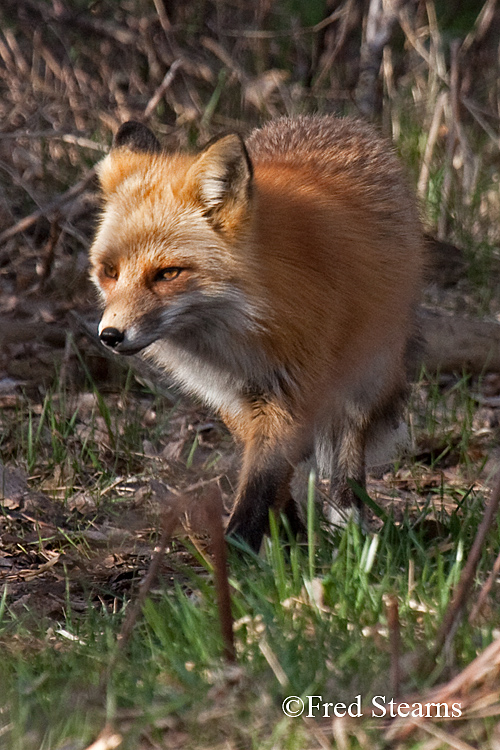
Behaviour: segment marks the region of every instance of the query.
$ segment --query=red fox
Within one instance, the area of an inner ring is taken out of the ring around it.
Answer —
[[[331,479],[332,505],[341,508],[362,507],[352,486],[365,483],[365,448],[380,424],[393,417],[406,391],[408,354],[415,333],[414,310],[421,284],[423,249],[417,210],[401,168],[390,146],[363,122],[327,116],[280,118],[252,132],[246,141],[233,132],[212,141],[197,155],[164,152],[150,130],[135,121],[123,124],[116,135],[111,151],[97,167],[105,205],[91,253],[92,275],[106,305],[99,328],[100,340],[118,354],[140,354],[171,375],[183,390],[215,408],[243,448],[242,469],[228,530],[257,550],[268,527],[269,510],[288,510],[294,518],[290,484],[295,465],[313,456],[321,476]]]

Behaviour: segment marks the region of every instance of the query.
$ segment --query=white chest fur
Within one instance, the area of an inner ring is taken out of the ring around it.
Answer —
[[[203,361],[171,342],[160,340],[149,346],[144,353],[147,358],[153,360],[156,365],[171,376],[183,391],[200,399],[216,410],[223,409],[235,415],[239,412],[242,406],[242,397],[243,383],[223,369]]]

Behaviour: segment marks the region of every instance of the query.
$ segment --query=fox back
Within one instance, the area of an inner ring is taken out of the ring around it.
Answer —
[[[330,479],[332,508],[361,507],[352,486],[365,484],[365,448],[380,424],[394,418],[406,390],[408,353],[414,334],[414,310],[422,279],[422,236],[414,200],[392,149],[372,128],[355,120],[326,117],[281,118],[252,133],[245,142],[234,133],[211,142],[197,155],[165,153],[152,133],[139,123],[125,123],[118,132],[111,151],[98,167],[105,207],[91,252],[92,274],[106,305],[99,329],[102,342],[120,354],[141,354],[173,377],[182,389],[214,407],[243,446],[243,463],[229,529],[257,549],[266,530],[270,508],[286,510],[296,526],[300,521],[289,492],[294,466],[313,457],[321,475]]]

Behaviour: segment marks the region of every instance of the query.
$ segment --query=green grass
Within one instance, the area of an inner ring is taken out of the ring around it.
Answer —
[[[2,599],[0,627],[2,698],[0,702],[0,746],[15,750],[84,748],[109,720],[123,737],[122,748],[149,748],[146,738],[169,747],[169,737],[181,734],[185,747],[219,747],[225,738],[231,747],[305,748],[312,741],[309,728],[300,718],[285,719],[280,707],[286,696],[320,695],[323,701],[351,703],[361,693],[363,706],[369,706],[373,695],[390,695],[390,655],[386,603],[388,595],[398,598],[402,654],[417,654],[432,642],[459,577],[481,516],[484,497],[473,492],[450,514],[441,513],[442,537],[429,536],[424,521],[435,518],[435,501],[428,502],[418,521],[407,511],[397,523],[390,512],[377,533],[364,533],[354,524],[330,537],[322,528],[311,501],[308,508],[308,547],[292,540],[285,546],[274,522],[262,556],[240,556],[235,548],[229,556],[238,671],[230,670],[222,659],[223,648],[210,566],[184,565],[176,556],[180,544],[174,544],[170,555],[176,562],[177,576],[173,585],[164,582],[148,600],[125,654],[121,656],[108,679],[102,680],[116,648],[117,636],[128,603],[123,598],[114,609],[92,605],[82,615],[72,611],[69,595],[64,622],[42,621],[34,624],[28,614],[12,608],[7,592]],[[403,679],[403,694],[416,694],[472,661],[492,640],[500,603],[495,601],[490,616],[474,629],[463,623],[454,638],[452,652],[437,662],[432,676],[409,669]],[[492,531],[491,545],[485,545],[478,575],[482,581],[492,567],[496,545]],[[372,721],[365,724],[372,747],[382,747],[382,727]],[[49,416],[49,405],[32,426],[33,435]],[[365,747],[353,733],[346,747]],[[74,418],[63,422],[69,430]]]
[[[242,673],[234,680],[224,669],[214,593],[209,574],[189,571],[190,587],[177,585],[149,599],[126,656],[119,663],[102,691],[97,687],[115,648],[115,640],[122,615],[90,610],[84,621],[69,614],[62,633],[55,626],[24,629],[22,619],[10,616],[8,606],[4,609],[0,637],[5,650],[1,668],[4,691],[1,722],[12,725],[6,736],[10,750],[61,747],[72,738],[75,747],[84,747],[108,718],[125,736],[123,748],[136,748],[141,736],[167,737],[165,726],[181,726],[196,747],[217,743],[223,735],[262,747],[271,730],[281,727],[278,747],[295,748],[296,734],[304,731],[300,719],[284,720],[279,707],[286,696],[322,695],[325,700],[352,702],[359,693],[367,706],[373,695],[391,694],[387,676],[390,662],[384,599],[388,593],[398,598],[403,652],[412,653],[431,642],[454,585],[458,579],[472,531],[480,517],[477,506],[442,552],[438,543],[429,548],[406,520],[396,532],[389,520],[376,537],[363,535],[354,524],[339,535],[333,562],[331,544],[319,537],[311,580],[306,551],[295,544],[285,553],[276,533],[268,542],[265,556],[243,561],[232,555],[231,568],[238,662]],[[473,631],[463,625],[455,639],[453,660],[455,668],[468,664],[492,639],[493,622]],[[427,680],[412,673],[405,681],[405,693],[426,689]],[[481,569],[486,572],[492,564],[492,555],[485,549]],[[279,684],[275,663],[286,676],[286,684]],[[433,678],[437,678],[446,665],[438,663]],[[415,572],[410,586],[409,563]],[[310,593],[314,581],[317,595]]]
[[[66,485],[69,494],[77,487],[89,487],[95,490],[97,484],[102,490],[115,480],[117,474],[140,473],[144,467],[144,442],[146,438],[153,447],[159,445],[163,435],[167,432],[170,419],[176,408],[145,390],[142,400],[130,391],[132,380],[129,376],[122,392],[117,396],[105,398],[91,382],[91,393],[69,393],[59,387],[57,377],[54,387],[46,392],[39,404],[26,399],[20,400],[13,409],[5,409],[0,415],[1,436],[0,448],[4,462],[10,462],[23,468],[29,476],[36,476],[41,488],[48,489],[45,480],[54,485]],[[146,429],[142,423],[148,411],[154,411],[154,423]],[[52,483],[55,474],[57,481]]]

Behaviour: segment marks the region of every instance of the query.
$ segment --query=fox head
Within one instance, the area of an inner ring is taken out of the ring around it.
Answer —
[[[163,152],[155,136],[142,124],[127,121],[117,132],[110,152],[97,167],[104,200],[102,218],[90,253],[92,278],[100,292],[105,305],[99,328],[100,341],[118,353],[133,354],[146,349],[159,340],[175,342],[199,355],[219,342],[220,349],[229,330],[242,336],[256,327],[258,315],[242,288],[240,268],[252,218],[252,166],[241,136],[229,134],[211,142],[196,156]]]

